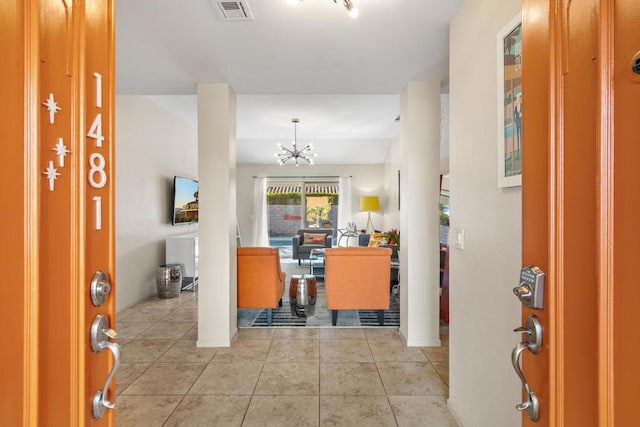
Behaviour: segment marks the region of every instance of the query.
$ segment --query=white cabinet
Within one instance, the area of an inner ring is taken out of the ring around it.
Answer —
[[[183,267],[183,281],[182,290],[194,288],[198,281],[198,236],[194,234],[186,235],[174,236],[166,239],[166,243],[165,260],[166,264],[181,264]]]

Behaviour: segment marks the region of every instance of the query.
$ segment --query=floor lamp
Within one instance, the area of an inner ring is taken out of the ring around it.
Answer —
[[[365,231],[368,233],[371,233],[375,231],[375,227],[373,225],[371,218],[371,211],[379,211],[379,200],[378,196],[361,196],[360,198],[359,207],[360,211],[368,211],[368,219],[366,229]]]

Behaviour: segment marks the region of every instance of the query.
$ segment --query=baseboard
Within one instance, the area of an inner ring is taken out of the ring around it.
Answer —
[[[452,415],[454,419],[459,427],[465,427],[453,406],[450,399],[447,399],[447,407],[449,411]]]
[[[148,294],[148,295],[137,300],[123,307],[118,308],[116,312],[116,315],[127,309],[132,307],[139,303],[148,299],[154,296],[157,296],[157,291],[154,289],[153,291]]]
[[[213,341],[201,340],[197,340],[196,343],[196,347],[199,348],[220,347],[230,347],[231,343],[231,340],[225,341]]]
[[[442,346],[442,342],[439,338],[436,342],[432,342],[420,340],[408,340],[403,330],[399,329],[399,333],[403,339],[406,346],[409,347],[437,347]]]
[[[406,340],[406,336],[405,338],[406,344],[409,347],[438,347],[442,345],[441,340],[439,339],[435,341],[421,340]]]

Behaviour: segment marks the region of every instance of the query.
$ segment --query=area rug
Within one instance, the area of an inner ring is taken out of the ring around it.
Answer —
[[[394,302],[390,304],[389,309],[384,311],[384,327],[399,327],[400,315],[398,297]],[[379,327],[377,314],[377,310],[359,310],[358,315],[361,327]]]
[[[283,260],[283,270],[287,275],[283,300],[283,307],[272,310],[272,327],[298,327],[302,326],[313,327],[332,327],[331,320],[331,312],[326,307],[326,296],[324,284],[320,280],[317,284],[317,296],[315,312],[312,316],[304,317],[298,317],[291,314],[288,297],[290,279],[293,274],[309,274],[309,266],[298,266],[296,260]],[[376,310],[340,310],[338,316],[337,327],[379,327]],[[266,327],[266,310],[248,310],[238,309],[238,327]],[[395,298],[391,304],[389,310],[385,310],[384,317],[384,327],[399,328],[399,298]]]
[[[306,318],[304,317],[292,316],[290,306],[288,301],[283,301],[283,306],[272,310],[272,327],[302,327],[306,326]],[[267,319],[266,310],[262,309],[251,325],[253,327],[267,327]]]

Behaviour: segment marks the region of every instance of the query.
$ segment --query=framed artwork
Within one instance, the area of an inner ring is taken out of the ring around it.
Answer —
[[[498,92],[497,97],[498,103],[497,107],[498,113],[498,187],[510,187],[522,185],[522,154],[523,146],[522,129],[523,123],[522,94],[522,21],[520,12],[498,33],[497,38],[497,84]]]

